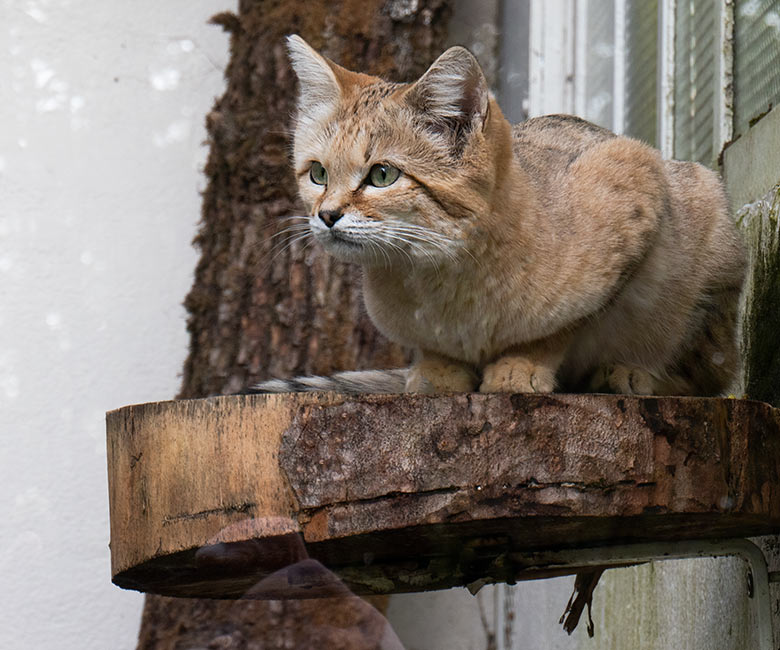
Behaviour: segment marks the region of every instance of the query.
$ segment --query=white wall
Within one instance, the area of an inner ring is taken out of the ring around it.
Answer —
[[[104,429],[104,411],[129,403],[171,398],[177,391],[188,342],[182,301],[191,284],[196,252],[190,245],[199,216],[205,149],[204,116],[223,89],[222,71],[227,61],[228,37],[205,21],[216,12],[235,9],[235,0],[135,0],[129,3],[94,0],[0,0],[0,486],[0,646],[4,649],[134,649],[143,596],[119,590],[110,583]]]

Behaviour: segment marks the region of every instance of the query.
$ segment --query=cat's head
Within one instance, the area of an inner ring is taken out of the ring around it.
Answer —
[[[365,265],[439,263],[455,259],[490,203],[491,179],[487,126],[492,105],[485,78],[475,58],[465,48],[453,47],[440,56],[420,79],[410,84],[392,84],[375,77],[348,71],[317,53],[299,36],[289,36],[288,43],[291,60],[300,83],[294,141],[294,165],[301,197],[308,212],[310,230],[332,256]]]

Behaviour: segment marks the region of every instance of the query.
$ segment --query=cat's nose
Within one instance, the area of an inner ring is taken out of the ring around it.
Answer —
[[[318,216],[329,228],[333,226],[343,215],[340,211],[336,210],[322,210],[318,212]]]

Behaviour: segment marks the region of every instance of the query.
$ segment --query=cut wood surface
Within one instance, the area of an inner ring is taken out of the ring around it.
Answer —
[[[763,403],[743,400],[690,398],[640,398],[615,395],[360,395],[302,394],[219,397],[132,405],[107,414],[113,581],[119,586],[173,596],[279,598],[327,595],[346,588],[358,594],[418,591],[485,582],[517,580],[576,572],[577,566],[554,566],[555,551],[625,543],[752,536],[780,531],[780,412]]]

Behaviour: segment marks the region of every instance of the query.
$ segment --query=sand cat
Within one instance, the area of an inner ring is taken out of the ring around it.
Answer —
[[[417,363],[405,370],[356,372],[264,382],[253,391],[334,390],[344,392],[419,392],[472,391],[493,392],[606,391],[637,394],[718,394],[725,390],[737,372],[736,312],[745,266],[742,244],[728,213],[723,186],[715,173],[696,163],[663,160],[658,150],[569,115],[549,115],[512,126],[502,114],[473,55],[461,47],[448,48],[415,83],[397,84],[346,70],[317,53],[298,36],[290,36],[289,51],[300,85],[294,144],[294,166],[311,233],[332,257],[362,266],[365,305],[374,324],[388,339],[417,350]]]

